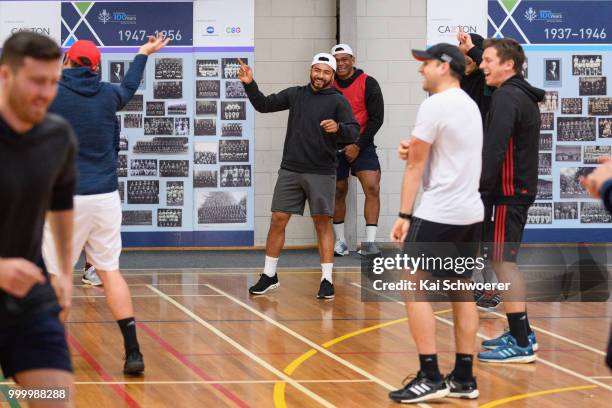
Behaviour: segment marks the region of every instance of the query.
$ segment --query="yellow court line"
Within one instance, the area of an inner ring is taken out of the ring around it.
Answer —
[[[542,391],[529,393],[521,394],[493,401],[480,406],[479,408],[490,408],[498,406],[510,402],[529,398],[539,396],[571,391],[598,388],[598,385],[584,385],[586,386],[581,386],[565,387]]]
[[[356,336],[395,324],[407,321],[409,318],[402,318],[391,321],[360,329],[343,335],[322,344],[321,347],[328,348],[343,341]],[[277,408],[287,408],[285,397],[285,393],[286,383],[281,381],[277,381],[274,386],[273,396],[274,406]],[[310,349],[292,361],[283,371],[286,375],[292,375],[299,366],[318,352],[314,349]],[[452,311],[452,309],[447,309],[434,312],[434,314],[440,314]]]

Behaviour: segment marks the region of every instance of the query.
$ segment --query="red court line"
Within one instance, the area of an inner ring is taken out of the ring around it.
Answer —
[[[185,355],[181,353],[160,337],[146,324],[141,322],[137,322],[137,326],[158,343],[161,347],[172,355],[184,365],[191,369],[197,376],[206,381],[213,381],[213,379],[200,368],[190,361]],[[215,388],[238,406],[242,408],[251,408],[248,404],[243,401],[235,394],[230,390],[220,384],[211,384],[211,386]]]
[[[69,342],[98,374],[104,381],[115,381],[98,363],[95,359],[82,345],[76,338],[69,333],[67,333],[67,338]],[[134,408],[139,408],[141,407],[127,392],[120,384],[109,384],[118,396],[126,402],[129,407]]]

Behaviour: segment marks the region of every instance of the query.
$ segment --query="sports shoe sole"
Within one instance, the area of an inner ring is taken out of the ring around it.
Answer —
[[[85,278],[82,278],[82,283],[93,286],[103,286],[103,284],[102,282],[98,283],[95,283]]]
[[[346,250],[346,251],[342,253],[334,251],[334,256],[336,257],[340,257],[345,256],[350,254],[349,250]]]
[[[494,307],[489,307],[479,306],[477,303],[477,309],[482,312],[492,312],[496,311],[501,303],[500,304]]]
[[[489,350],[494,350],[499,346],[488,346],[482,345],[483,348]],[[534,343],[536,344],[532,344],[532,348],[534,352],[538,351],[539,347],[538,343]]]
[[[479,397],[479,391],[477,390],[473,390],[473,391],[469,393],[453,392],[448,393],[448,397],[454,398],[465,399],[475,399]]]
[[[330,300],[335,298],[335,293],[334,295],[322,296],[317,295],[316,298],[320,300]]]
[[[529,356],[519,356],[510,358],[502,359],[485,359],[478,357],[478,360],[482,362],[493,363],[531,363],[535,361],[536,359],[536,354]]]
[[[431,400],[444,398],[448,396],[450,392],[450,390],[446,389],[445,390],[441,390],[436,392],[436,393],[429,394],[415,399],[405,400],[401,400],[398,402],[403,403],[416,403]]]
[[[276,283],[271,285],[263,291],[256,292],[254,291],[250,291],[248,292],[252,295],[261,295],[266,293],[272,290],[277,289],[280,285],[280,283]]]
[[[127,375],[138,375],[144,372],[144,362],[140,361],[142,362],[136,362],[130,363],[124,368],[123,373]]]

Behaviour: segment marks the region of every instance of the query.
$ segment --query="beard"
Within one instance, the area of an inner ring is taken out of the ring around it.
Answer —
[[[23,97],[24,93],[14,84],[9,88],[7,102],[9,107],[20,120],[31,125],[37,125],[43,121],[50,103],[45,103],[43,107],[34,107],[33,102],[39,102],[38,99],[29,101]]]
[[[325,79],[321,79],[317,80],[311,76],[310,78],[310,82],[313,89],[317,90],[321,90],[327,88],[331,84],[331,80],[326,81]]]

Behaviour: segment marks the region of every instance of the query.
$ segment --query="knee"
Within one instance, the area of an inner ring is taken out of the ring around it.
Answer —
[[[272,213],[270,228],[273,229],[279,229],[283,230],[286,226],[290,217],[289,216],[288,214],[287,214],[276,212]]]
[[[364,194],[369,197],[376,198],[379,196],[380,190],[380,186],[378,182],[369,183],[365,185],[364,186]]]
[[[326,230],[331,228],[331,218],[326,216],[316,216],[312,218],[314,223],[315,228],[318,233],[325,232]]]

